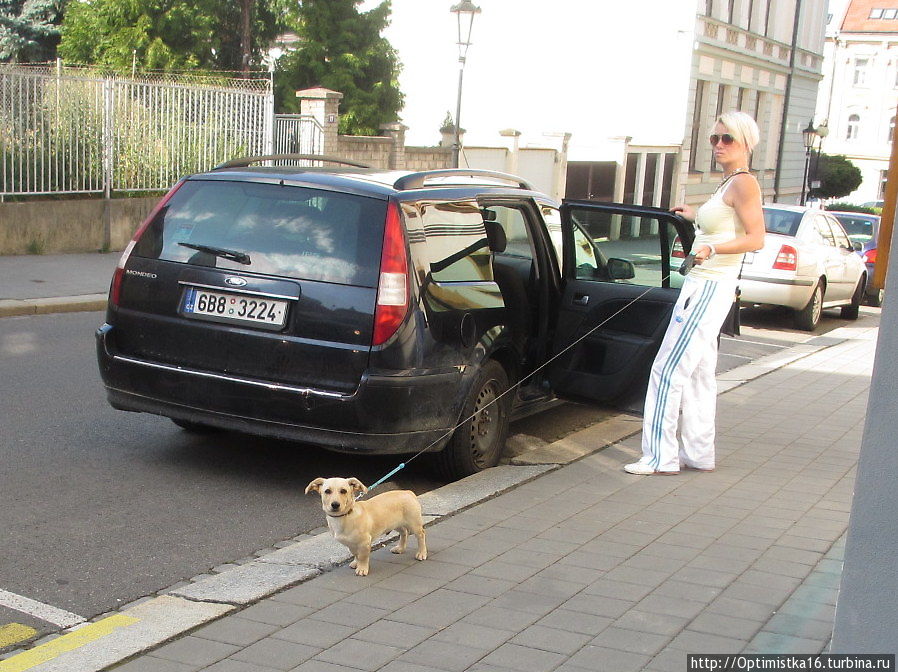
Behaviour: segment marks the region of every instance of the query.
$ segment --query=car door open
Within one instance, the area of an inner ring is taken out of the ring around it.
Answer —
[[[551,386],[559,397],[584,401],[625,402],[644,390],[651,364],[663,337],[682,282],[679,266],[694,240],[694,228],[687,221],[665,210],[640,206],[565,200],[561,208],[563,287],[552,344],[554,360],[547,373]]]

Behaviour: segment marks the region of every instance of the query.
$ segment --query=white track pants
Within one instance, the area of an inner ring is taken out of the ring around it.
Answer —
[[[678,471],[681,463],[696,468],[713,468],[715,464],[715,441],[717,339],[720,328],[733,302],[737,279],[714,281],[697,279],[687,276],[662,343],[653,364],[645,404],[642,444],[643,456],[641,461],[658,471]],[[682,413],[681,435],[684,447],[678,446],[677,431],[681,409]]]

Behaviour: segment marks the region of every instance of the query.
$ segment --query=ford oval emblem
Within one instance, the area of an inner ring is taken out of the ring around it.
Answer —
[[[237,287],[242,287],[247,284],[247,280],[241,277],[231,276],[225,278],[225,283],[230,286]]]

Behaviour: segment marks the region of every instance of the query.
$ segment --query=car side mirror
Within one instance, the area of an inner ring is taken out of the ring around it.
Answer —
[[[618,258],[608,258],[606,268],[608,276],[611,280],[618,280],[631,279],[635,277],[635,266],[631,261]]]
[[[851,247],[855,252],[859,252],[862,251],[863,247],[862,243],[858,242],[853,242]]]

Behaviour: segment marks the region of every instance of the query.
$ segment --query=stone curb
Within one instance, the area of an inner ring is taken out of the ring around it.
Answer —
[[[97,311],[106,310],[108,297],[107,293],[76,296],[19,300],[15,299],[0,299],[0,318],[4,317],[75,312]]]

